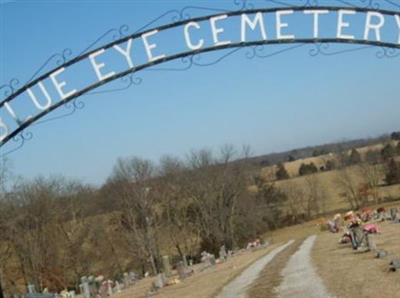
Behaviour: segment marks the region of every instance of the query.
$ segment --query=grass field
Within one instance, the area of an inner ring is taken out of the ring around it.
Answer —
[[[232,258],[227,262],[201,272],[199,267],[195,267],[196,274],[178,284],[162,289],[151,297],[180,298],[188,297],[209,298],[214,297],[223,287],[237,276],[246,268],[258,259],[269,252],[278,245],[292,239],[296,240],[294,244],[275,257],[271,263],[267,265],[259,277],[252,285],[248,293],[250,297],[278,297],[275,289],[282,280],[281,272],[290,258],[306,237],[313,234],[317,234],[317,240],[312,252],[312,261],[317,271],[331,295],[335,297],[399,297],[400,289],[400,272],[388,272],[390,260],[396,257],[400,257],[400,225],[387,222],[378,223],[382,233],[374,236],[378,249],[383,249],[389,252],[388,256],[382,259],[376,259],[372,252],[362,253],[354,252],[349,244],[342,245],[338,243],[341,233],[333,234],[327,231],[322,232],[318,224],[318,219],[304,224],[281,229],[265,234],[264,238],[272,243],[268,248],[254,251],[245,251]],[[116,296],[118,298],[126,298],[145,297],[153,279],[148,278],[141,281],[134,287]],[[400,204],[395,205],[387,203],[387,207],[393,206],[400,207]]]

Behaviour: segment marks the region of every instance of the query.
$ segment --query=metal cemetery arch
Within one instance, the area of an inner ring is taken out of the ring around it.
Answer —
[[[389,57],[398,55],[397,51],[400,47],[400,39],[398,43],[376,40],[349,38],[322,38],[318,37],[304,38],[293,38],[267,39],[224,43],[183,51],[151,60],[149,55],[149,61],[113,74],[89,85],[42,109],[38,113],[23,120],[18,118],[11,105],[18,97],[26,92],[31,92],[30,88],[39,86],[44,94],[42,82],[47,79],[51,78],[58,89],[61,97],[63,87],[66,82],[56,82],[55,75],[74,65],[99,53],[131,41],[156,33],[185,26],[214,19],[222,16],[229,17],[257,16],[259,14],[277,14],[289,11],[300,12],[308,10],[333,12],[338,14],[343,11],[353,11],[357,13],[379,15],[391,17],[397,20],[400,33],[400,10],[381,9],[374,0],[357,0],[361,3],[367,3],[364,8],[345,1],[333,0],[345,5],[337,6],[324,6],[318,5],[318,1],[307,0],[300,6],[291,5],[282,1],[266,0],[281,6],[262,8],[248,8],[248,1],[243,1],[240,9],[231,11],[212,9],[206,9],[219,12],[210,15],[191,18],[186,18],[186,10],[200,7],[187,7],[178,12],[178,19],[171,23],[150,29],[145,29],[167,14],[161,16],[138,32],[127,36],[123,36],[124,27],[120,27],[118,39],[93,50],[86,50],[80,55],[68,61],[66,56],[70,53],[66,51],[60,55],[61,61],[60,65],[36,78],[35,77],[22,87],[17,90],[16,86],[17,80],[11,80],[9,84],[0,86],[0,90],[5,89],[5,98],[0,103],[0,110],[7,111],[17,123],[15,128],[9,129],[0,117],[0,148],[11,140],[21,143],[17,148],[22,146],[24,142],[32,137],[31,133],[26,133],[25,129],[52,111],[101,86],[115,80],[154,66],[174,60],[181,59],[186,64],[185,70],[196,64],[194,57],[202,53],[227,49],[233,49],[232,54],[237,48],[252,47],[253,55],[257,55],[257,47],[266,45],[289,44],[300,45],[315,44],[314,54],[323,53],[321,45],[333,43],[342,44],[359,44],[367,47],[371,46],[383,48],[380,55]],[[381,0],[400,9],[400,4],[398,5],[391,0]],[[79,103],[73,102],[73,111],[81,107]],[[133,77],[129,77],[129,85],[135,84]],[[226,55],[217,61],[222,60]],[[276,53],[286,51],[282,50]]]

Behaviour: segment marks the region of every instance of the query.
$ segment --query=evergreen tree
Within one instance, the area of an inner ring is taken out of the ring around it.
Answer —
[[[388,185],[391,185],[400,183],[400,167],[398,163],[396,163],[394,159],[390,159],[390,160],[387,166],[387,170],[385,180]]]
[[[393,132],[391,135],[391,139],[394,140],[400,140],[400,132]]]
[[[312,161],[310,164],[301,164],[300,168],[299,169],[299,175],[302,176],[312,174],[318,172],[318,169]]]
[[[348,164],[350,165],[354,165],[360,163],[361,161],[361,156],[359,152],[358,152],[354,147],[351,151],[349,158]]]
[[[329,160],[326,162],[325,169],[327,171],[331,171],[335,169],[336,167],[337,166],[335,161],[333,160]]]
[[[279,180],[284,180],[289,178],[289,175],[287,171],[282,163],[279,163],[278,165],[278,169],[276,173],[276,179]]]
[[[387,144],[381,151],[381,155],[383,159],[384,160],[386,161],[392,158],[396,155],[396,150],[391,144]]]

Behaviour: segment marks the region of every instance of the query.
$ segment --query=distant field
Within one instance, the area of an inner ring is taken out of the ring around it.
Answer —
[[[328,154],[322,155],[315,157],[311,157],[302,159],[298,159],[294,161],[284,163],[284,166],[288,173],[291,178],[297,177],[298,175],[301,164],[308,164],[313,163],[319,168],[325,166],[326,162],[329,160],[335,159],[334,155],[332,153]],[[373,145],[364,147],[356,148],[363,158],[368,151],[379,151],[383,149],[384,145],[382,144]],[[274,173],[276,169],[276,164],[271,166],[263,167],[261,170],[261,175],[270,180],[273,172]],[[397,146],[397,142],[392,142],[392,146]]]
[[[351,208],[346,198],[342,197],[343,189],[341,189],[338,183],[338,177],[342,172],[339,170],[335,170],[333,171],[316,173],[315,176],[319,185],[323,190],[325,195],[326,211],[329,212],[340,209]],[[400,197],[400,185],[394,185],[390,186],[382,186],[377,189],[381,198],[387,197],[394,197],[392,198]],[[294,178],[288,180],[278,181],[275,184],[278,188],[283,189],[287,188],[290,184],[294,183],[298,185],[305,185],[306,181],[310,176],[303,176]],[[349,174],[356,183],[363,183],[362,179],[358,173],[356,168],[353,167],[348,169]]]
[[[307,180],[312,176],[299,176],[298,172],[302,163],[307,164],[314,163],[319,168],[323,167],[328,160],[334,160],[335,156],[332,154],[321,155],[321,156],[302,159],[284,163],[285,168],[291,178],[287,180],[275,181],[276,165],[265,167],[261,169],[261,176],[267,181],[273,181],[276,186],[282,190],[288,189],[294,185],[298,187],[305,187]],[[315,180],[323,194],[325,208],[324,212],[330,212],[341,209],[350,209],[349,203],[343,195],[344,191],[339,183],[340,177],[343,177],[343,170],[334,170],[332,171],[321,171],[313,175]],[[400,198],[400,185],[385,186],[383,165],[378,165],[377,167],[379,174],[379,186],[377,190],[380,198]],[[345,170],[355,185],[360,185],[367,182],[365,176],[361,171],[359,166],[353,166],[345,168]],[[384,147],[383,143],[370,146],[357,148],[362,157],[369,151],[380,151]],[[395,159],[400,161],[400,156]],[[394,142],[393,145],[395,146],[398,144]]]

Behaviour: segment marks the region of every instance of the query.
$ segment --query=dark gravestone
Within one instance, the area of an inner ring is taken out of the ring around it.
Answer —
[[[378,258],[383,258],[387,256],[388,254],[388,252],[384,250],[378,250],[375,255],[377,259]]]
[[[397,208],[391,208],[390,211],[391,220],[394,221],[395,221],[397,214],[398,211]]]
[[[215,255],[211,254],[210,258],[210,262],[211,266],[215,266],[216,264],[216,260]]]
[[[394,259],[396,260],[392,260],[389,265],[391,266],[389,267],[391,271],[395,271],[400,270],[400,259]]]
[[[26,295],[26,298],[54,298],[56,297],[55,294],[45,293],[46,294],[38,293],[30,293]]]

